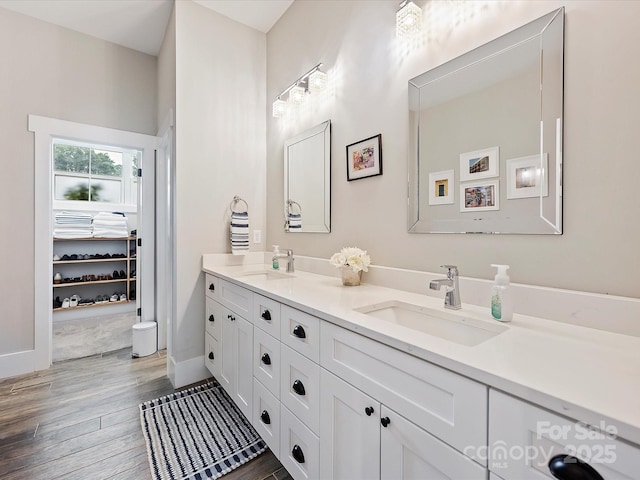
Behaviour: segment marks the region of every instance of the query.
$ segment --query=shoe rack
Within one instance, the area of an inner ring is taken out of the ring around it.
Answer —
[[[53,312],[99,307],[134,302],[136,297],[130,299],[131,293],[136,291],[136,274],[137,246],[136,237],[116,238],[53,239],[53,272],[52,285],[54,302],[57,296],[62,301],[75,295],[86,302],[91,300],[95,303],[81,304],[65,308],[53,306]],[[103,300],[96,303],[98,297],[111,298],[117,291],[118,301]],[[127,298],[122,300],[119,299],[122,292]]]

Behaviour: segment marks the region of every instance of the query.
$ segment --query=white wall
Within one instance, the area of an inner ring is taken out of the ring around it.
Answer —
[[[175,3],[176,47],[176,203],[176,320],[173,327],[173,360],[178,363],[201,357],[204,352],[204,276],[201,272],[201,257],[203,253],[230,253],[228,220],[230,203],[234,195],[239,195],[249,203],[250,229],[265,229],[266,168],[265,133],[266,36],[190,1],[180,1]],[[262,250],[265,244],[251,245],[252,250]]]
[[[39,231],[34,221],[34,135],[27,131],[27,115],[32,114],[137,132],[156,134],[156,58],[79,33],[0,8],[0,58],[2,62],[0,81],[0,143],[3,149],[0,161],[4,177],[0,200],[0,214],[3,222],[2,261],[3,273],[0,286],[4,300],[0,320],[0,355],[32,349],[34,334],[34,237]]]
[[[286,119],[267,119],[268,245],[276,243],[299,254],[327,258],[342,246],[355,245],[368,250],[375,264],[437,272],[445,262],[459,265],[462,276],[492,279],[489,263],[510,264],[513,282],[635,297],[640,296],[640,250],[637,246],[640,230],[636,209],[640,173],[636,141],[640,123],[637,107],[640,90],[640,67],[638,63],[640,2],[610,1],[495,1],[462,23],[425,11],[425,19],[430,28],[422,47],[408,54],[399,49],[394,30],[397,1],[305,1],[295,2],[267,35],[267,96],[269,107],[275,96],[299,76],[321,60],[331,72],[333,87],[331,96]],[[496,236],[407,234],[406,191],[408,127],[407,80],[566,4],[565,73],[564,232],[562,236]],[[332,119],[332,234],[288,234],[283,233],[283,140],[327,119]],[[346,183],[345,145],[382,133],[384,175]],[[418,2],[422,7],[440,8],[448,2]],[[470,6],[481,2],[463,2]]]

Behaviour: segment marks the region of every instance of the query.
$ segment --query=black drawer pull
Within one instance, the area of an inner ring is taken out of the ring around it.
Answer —
[[[235,317],[229,314],[228,313],[227,317],[229,320],[234,321],[235,321]]]
[[[210,360],[214,360],[214,353],[212,352],[210,352],[208,356],[208,357]]]
[[[292,333],[297,337],[302,339],[306,338],[306,333],[304,329],[301,325],[296,325],[294,328]]]
[[[215,290],[215,286],[212,282],[209,286],[209,290],[212,291],[214,291]]]
[[[305,388],[303,384],[300,380],[295,380],[291,388],[295,391],[294,392],[303,397],[306,393]]]
[[[267,321],[271,321],[272,318],[269,310],[264,310],[261,315],[262,318]]]
[[[213,314],[210,314],[208,319],[210,323],[211,322],[214,322],[215,319]]]
[[[261,419],[263,423],[268,425],[269,424],[271,423],[269,414],[268,413],[266,410],[263,410],[261,414]]]
[[[261,358],[262,363],[263,363],[266,365],[271,365],[271,361],[270,357],[268,353],[264,353]]]
[[[382,426],[386,428],[390,423],[391,423],[389,417],[385,417],[381,419],[381,422]]]
[[[292,455],[295,460],[299,463],[305,463],[305,460],[303,452],[301,448],[297,444],[293,447],[292,451]]]
[[[366,407],[365,410],[365,412],[367,416],[371,416],[374,412],[374,411],[373,407]]]
[[[583,462],[575,457],[563,454],[559,454],[551,458],[548,465],[551,473],[554,477],[560,480],[603,480],[603,477],[592,467],[588,464]]]

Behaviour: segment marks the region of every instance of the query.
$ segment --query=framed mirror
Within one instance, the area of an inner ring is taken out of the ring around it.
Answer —
[[[408,232],[416,233],[562,234],[562,159],[564,8],[561,8],[423,74],[409,81],[409,109],[410,127]]]
[[[286,141],[284,145],[284,200],[285,231],[294,233],[302,232],[329,233],[331,228],[330,217],[331,132],[331,122],[328,120]]]

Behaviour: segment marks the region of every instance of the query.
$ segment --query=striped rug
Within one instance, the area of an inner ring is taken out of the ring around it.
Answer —
[[[142,429],[145,437],[151,471],[154,480],[192,480],[217,479],[265,451],[267,447],[249,422],[237,408],[221,386],[215,382],[203,385],[162,397],[139,405]]]

